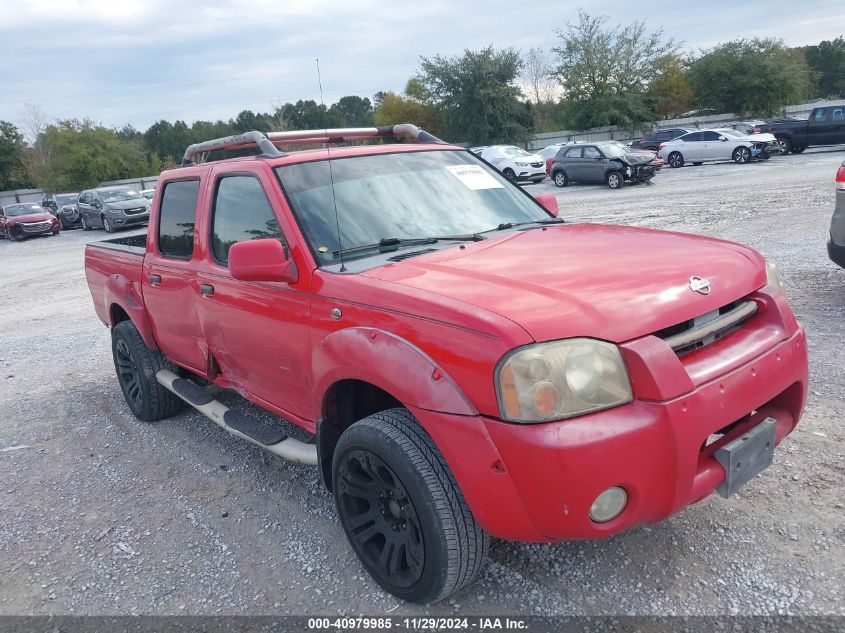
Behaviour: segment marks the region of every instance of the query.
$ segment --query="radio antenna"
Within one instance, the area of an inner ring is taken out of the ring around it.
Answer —
[[[339,225],[339,217],[336,197],[333,178],[333,172],[330,147],[331,143],[328,137],[328,118],[323,97],[323,93],[321,79],[319,63],[319,58],[315,59],[317,72],[319,90],[321,102],[321,106],[324,112],[324,132],[326,139],[325,147],[327,152],[327,160],[329,169],[332,194],[336,223],[338,250],[340,258],[340,272],[346,272],[343,256],[343,248],[341,240],[341,233]]]

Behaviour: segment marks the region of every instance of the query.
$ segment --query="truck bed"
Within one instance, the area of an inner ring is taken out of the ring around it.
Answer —
[[[146,251],[146,234],[114,238],[90,243],[85,248],[85,267],[87,280],[97,314],[104,323],[109,323],[109,304],[106,297],[107,283],[110,278],[116,277],[132,290],[134,297],[141,298],[141,282],[144,256]]]

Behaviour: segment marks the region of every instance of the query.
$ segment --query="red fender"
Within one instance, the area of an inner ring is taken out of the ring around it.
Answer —
[[[314,375],[315,397],[320,399],[315,404],[315,410],[320,418],[322,413],[322,399],[333,383],[346,379],[355,379],[370,383],[389,393],[403,404],[423,409],[461,415],[477,415],[478,411],[457,385],[433,359],[412,343],[384,330],[364,327],[353,327],[334,332],[327,336],[314,351],[312,361]]]
[[[143,304],[137,285],[121,274],[115,274],[107,278],[103,289],[104,297],[103,305],[107,307],[108,313],[109,326],[113,327],[117,324],[113,322],[112,308],[115,304],[119,306],[129,315],[130,319],[139,332],[146,346],[152,350],[157,351],[158,347],[154,337],[149,317]]]

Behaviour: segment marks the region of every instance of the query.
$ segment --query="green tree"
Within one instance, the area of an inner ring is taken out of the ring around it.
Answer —
[[[422,58],[419,73],[405,91],[408,95],[436,108],[443,120],[447,137],[476,144],[487,144],[499,142],[519,142],[527,140],[532,125],[530,109],[522,102],[523,96],[517,82],[523,64],[519,53],[513,49],[495,49],[490,46],[478,51],[465,50],[463,56],[447,58],[438,55],[432,58]]]
[[[727,42],[707,51],[691,64],[688,75],[690,85],[700,106],[723,112],[732,112],[742,115],[770,115],[783,106],[808,97],[812,90],[812,75],[803,52],[799,49],[788,49],[780,39],[741,39]]]
[[[368,98],[364,98],[354,96],[345,96],[341,98],[329,108],[328,113],[331,120],[339,121],[341,126],[346,127],[372,127],[374,119],[374,110],[371,102]]]
[[[40,138],[52,149],[52,160],[38,185],[49,191],[71,191],[95,186],[102,182],[148,175],[151,166],[142,150],[137,143],[123,139],[117,130],[104,127],[89,120],[63,120],[47,127]]]
[[[832,98],[845,97],[845,38],[840,36],[831,41],[823,41],[817,45],[805,47],[804,52],[807,61],[811,69],[818,76],[816,91],[817,96]]]
[[[14,124],[0,120],[0,191],[29,187],[31,185],[25,165],[25,145],[23,136]]]
[[[555,32],[562,45],[552,50],[557,56],[556,75],[564,91],[563,113],[570,126],[577,129],[613,125],[631,127],[655,118],[647,90],[659,74],[663,60],[677,51],[678,45],[671,39],[664,39],[662,29],[647,33],[644,21],[635,21],[625,26],[607,27],[607,16],[593,16],[580,10],[578,23],[567,23],[566,28]]]
[[[690,110],[690,105],[694,95],[687,79],[687,72],[683,60],[676,55],[671,55],[664,58],[661,64],[659,73],[650,85],[649,92],[656,112],[664,118],[670,118],[684,113]]]
[[[412,123],[436,136],[442,133],[440,118],[436,110],[432,106],[393,92],[382,93],[380,106],[374,116],[374,123],[378,126],[385,126],[403,123]]]
[[[148,150],[157,154],[162,161],[166,156],[181,158],[189,144],[194,142],[191,130],[184,121],[178,120],[174,123],[164,120],[160,120],[149,127],[144,134],[145,144]]]
[[[295,103],[287,103],[276,109],[277,118],[282,121],[285,128],[289,130],[310,130],[340,127],[342,122],[337,112],[330,113],[325,105],[317,103],[313,100],[300,100]]]

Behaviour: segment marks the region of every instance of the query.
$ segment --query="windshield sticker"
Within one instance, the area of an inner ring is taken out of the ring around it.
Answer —
[[[478,190],[498,188],[503,188],[503,184],[498,181],[491,175],[478,165],[457,165],[444,167],[457,178],[468,188],[472,190]]]

